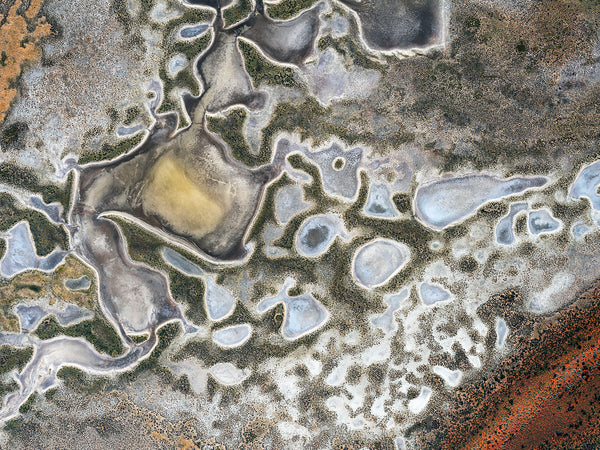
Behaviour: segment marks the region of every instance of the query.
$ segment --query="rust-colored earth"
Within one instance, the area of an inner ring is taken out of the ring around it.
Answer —
[[[40,58],[41,54],[39,46],[41,40],[51,34],[51,25],[47,23],[44,17],[40,17],[40,10],[43,0],[31,0],[30,4],[21,12],[22,8],[25,4],[23,0],[17,0],[0,21],[0,123],[3,122],[10,107],[18,92],[17,87],[17,80],[25,66]]]
[[[516,312],[512,313],[512,333],[517,336],[512,354],[488,373],[458,390],[452,399],[450,409],[437,411],[423,421],[424,426],[415,428],[417,440],[423,448],[462,449],[583,449],[599,448],[600,438],[600,282],[578,299],[577,303],[552,317],[535,323],[527,315]],[[512,291],[491,299],[498,309],[519,308],[521,301],[519,293]]]

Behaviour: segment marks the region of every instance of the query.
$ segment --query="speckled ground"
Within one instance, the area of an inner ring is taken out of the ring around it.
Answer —
[[[301,448],[444,449],[595,448],[599,442],[597,401],[598,363],[600,187],[600,6],[596,0],[498,1],[254,0],[91,0],[85,8],[70,0],[10,0],[0,5],[0,249],[0,389],[2,396],[0,446],[10,448]]]

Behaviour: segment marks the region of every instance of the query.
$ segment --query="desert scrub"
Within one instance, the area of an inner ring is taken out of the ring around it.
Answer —
[[[61,379],[67,388],[86,395],[96,394],[103,391],[107,383],[107,379],[103,377],[93,376],[87,374],[83,371],[74,367],[64,366],[57,373],[57,377]]]
[[[228,7],[222,11],[223,18],[225,27],[228,27],[239,22],[249,16],[252,11],[252,2],[249,0],[239,0],[237,2]]]
[[[327,35],[319,39],[317,46],[322,51],[328,48],[332,48],[339,54],[345,58],[350,58],[354,65],[367,69],[376,70],[382,73],[385,73],[387,69],[386,65],[372,58],[362,49],[356,44],[354,40],[346,36],[335,38],[329,35]]]
[[[120,338],[112,327],[104,320],[97,318],[91,320],[87,320],[68,327],[63,327],[57,323],[54,317],[48,317],[41,322],[34,332],[40,339],[45,340],[62,335],[73,337],[83,337],[94,346],[97,351],[102,352],[114,357],[119,356],[123,351],[123,347]]]
[[[232,156],[239,161],[250,167],[256,167],[269,161],[270,153],[263,151],[256,155],[251,153],[248,143],[243,134],[243,129],[247,116],[246,110],[241,107],[230,110],[225,117],[213,116],[207,116],[207,127],[209,131],[219,134],[225,143],[230,146]]]
[[[58,202],[62,204],[65,210],[68,209],[70,197],[70,191],[73,179],[73,175],[70,175],[64,188],[51,184],[46,184],[42,182],[34,171],[10,162],[0,163],[0,183],[9,184],[41,195],[43,200],[47,203]]]
[[[17,223],[24,220],[28,222],[35,244],[38,255],[43,256],[48,254],[58,246],[65,250],[69,248],[68,238],[64,228],[54,225],[47,220],[46,216],[37,211],[17,207],[15,199],[10,195],[6,193],[0,193],[0,230],[7,230]]]
[[[134,370],[124,373],[120,378],[127,382],[133,382],[142,373],[149,370],[155,372],[165,381],[170,384],[174,384],[176,380],[170,371],[161,366],[158,359],[171,343],[183,332],[179,322],[173,322],[165,325],[158,330],[157,335],[157,344],[149,357],[140,362]]]
[[[115,144],[104,143],[99,151],[92,151],[84,153],[79,160],[79,164],[82,165],[99,161],[111,160],[129,151],[137,146],[145,138],[146,134],[142,131],[137,133],[132,137],[123,140]]]
[[[302,84],[298,81],[294,70],[290,67],[277,65],[270,62],[260,54],[260,52],[252,45],[242,40],[238,40],[238,46],[244,58],[246,70],[254,82],[257,87],[262,83],[275,86],[279,85],[291,88],[301,88]]]
[[[304,10],[309,8],[313,6],[318,0],[283,0],[278,3],[274,5],[270,6],[266,8],[267,13],[271,18],[283,20],[288,19],[297,15]]]
[[[14,369],[20,372],[31,358],[33,353],[33,347],[21,348],[14,348],[7,346],[2,346],[0,349],[0,374],[4,374]]]

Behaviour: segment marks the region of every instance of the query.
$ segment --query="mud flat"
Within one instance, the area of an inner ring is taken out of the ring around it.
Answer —
[[[381,74],[375,70],[358,67],[347,68],[342,57],[332,49],[328,48],[320,54],[317,59],[307,62],[301,69],[308,83],[318,100],[325,105],[331,104],[333,100],[368,98],[381,78]]]
[[[307,156],[318,164],[322,174],[323,180],[323,186],[326,192],[335,195],[350,199],[354,198],[358,190],[359,180],[357,171],[362,158],[363,151],[361,147],[356,147],[346,150],[339,145],[335,143],[328,148],[314,152],[307,153]],[[341,161],[341,168],[336,165]]]
[[[280,138],[276,145],[276,158],[284,158],[289,155],[295,153],[302,153],[319,167],[322,180],[323,188],[327,194],[341,197],[348,200],[355,198],[358,192],[359,184],[358,169],[363,158],[363,149],[360,147],[353,147],[349,149],[344,148],[341,144],[334,142],[321,148],[316,149],[312,149],[305,145],[293,142],[286,138]]]
[[[208,373],[219,383],[226,386],[233,386],[242,383],[250,374],[250,369],[240,369],[231,363],[217,363],[208,370]]]
[[[558,219],[554,218],[551,212],[546,208],[530,211],[528,217],[528,224],[529,230],[532,234],[537,235],[558,232],[562,227],[562,223]]]
[[[184,103],[192,125],[176,135],[178,116],[172,113],[160,115],[145,142],[133,151],[113,161],[82,167],[75,210],[88,209],[98,213],[117,212],[134,218],[148,228],[182,244],[214,261],[241,260],[246,254],[245,235],[260,205],[265,186],[281,172],[280,161],[252,170],[232,159],[231,150],[221,139],[207,131],[205,127],[206,113],[216,113],[236,104],[243,104],[252,109],[264,105],[264,94],[255,89],[247,72],[238,44],[239,35],[243,34],[280,62],[297,63],[304,60],[312,50],[319,22],[318,17],[321,6],[316,6],[290,21],[278,22],[265,17],[260,3],[253,15],[231,29],[225,29],[219,17],[212,26],[214,37],[211,45],[196,62],[196,68],[204,91],[200,97],[185,96]],[[286,40],[270,40],[270,35],[283,31],[293,34]]]
[[[206,279],[205,308],[209,318],[213,321],[220,321],[230,316],[234,310],[237,302],[229,290],[215,283],[215,276],[208,276]]]
[[[441,377],[447,385],[451,387],[455,387],[459,385],[462,378],[462,370],[451,370],[443,366],[437,365],[432,367],[432,372]]]
[[[600,194],[599,196],[597,190],[600,185],[600,161],[596,161],[582,169],[573,183],[569,192],[570,197],[574,199],[588,198],[593,208],[600,211]]]
[[[284,321],[281,328],[281,333],[285,339],[294,340],[315,331],[325,324],[329,316],[329,314],[323,305],[310,294],[305,294],[298,296],[288,296],[287,291],[296,284],[293,279],[288,278],[285,282],[279,294],[274,297],[263,299],[257,306],[257,312],[263,313],[280,303],[284,303],[285,314]]]
[[[517,214],[527,209],[528,205],[526,202],[518,202],[510,204],[509,211],[506,216],[502,217],[498,223],[495,230],[495,238],[497,243],[504,245],[510,245],[514,243],[515,239],[513,227],[514,225],[514,219]]]
[[[94,317],[89,310],[78,307],[74,305],[67,305],[63,308],[59,308],[55,306],[49,306],[38,304],[19,304],[14,308],[19,318],[21,332],[26,332],[33,331],[37,326],[41,320],[49,315],[53,315],[61,326],[69,326],[82,320]]]
[[[496,342],[495,344],[496,348],[500,348],[504,346],[510,330],[508,328],[506,321],[502,318],[498,317],[495,324],[496,338]]]
[[[179,307],[173,303],[168,292],[168,283],[165,275],[141,263],[135,263],[129,258],[123,237],[114,223],[106,219],[90,217],[89,213],[81,212],[72,216],[73,230],[72,241],[75,252],[88,264],[95,269],[98,277],[101,306],[117,327],[123,337],[127,334],[143,334],[155,329],[163,323],[172,319],[183,317]]]
[[[79,290],[86,290],[90,288],[91,284],[91,280],[85,275],[75,279],[69,279],[65,281],[65,285],[68,289],[76,291]]]
[[[442,287],[436,284],[428,283],[420,283],[419,292],[420,296],[423,303],[428,306],[431,306],[437,303],[447,301],[451,299],[451,294],[446,290]]]
[[[319,256],[326,252],[338,235],[345,239],[349,236],[345,231],[341,217],[334,214],[324,214],[322,215],[314,216],[307,218],[300,227],[296,236],[296,247],[298,251],[302,256],[311,257]]]
[[[34,346],[34,353],[32,358],[20,374],[14,375],[19,385],[19,390],[5,397],[0,415],[0,420],[5,420],[17,415],[20,407],[33,392],[43,393],[60,383],[56,375],[60,368],[64,366],[76,367],[87,372],[97,374],[111,374],[131,368],[142,358],[148,355],[156,343],[156,337],[153,333],[150,339],[139,345],[131,347],[123,356],[114,358],[98,353],[90,343],[81,338],[59,337],[42,341],[24,334],[12,335],[0,334],[0,345],[9,344],[17,347]]]
[[[76,209],[89,209],[99,212],[117,212],[142,221],[148,227],[162,233],[201,254],[217,259],[229,260],[243,257],[246,252],[244,242],[245,233],[259,205],[264,186],[273,176],[270,167],[254,170],[246,169],[227,158],[223,143],[201,129],[197,134],[192,130],[180,134],[177,138],[158,145],[151,139],[134,155],[109,163],[95,165],[82,169],[80,187]]]
[[[304,201],[302,189],[300,185],[294,184],[295,185],[283,187],[278,193],[275,200],[275,211],[278,221],[283,224],[288,223],[294,216],[310,207],[310,204]]]
[[[383,184],[371,184],[368,197],[363,211],[366,215],[379,218],[386,218],[390,219],[397,218],[401,215],[399,213],[393,204],[387,187]]]
[[[596,226],[590,226],[586,224],[583,220],[578,220],[573,223],[571,229],[571,233],[574,238],[580,240],[584,238],[588,234],[595,230]]]
[[[252,326],[249,324],[240,324],[218,329],[213,334],[213,341],[218,345],[225,348],[233,348],[242,346],[249,340],[252,334]]]
[[[352,263],[352,274],[356,282],[364,288],[371,289],[385,284],[394,276],[409,262],[410,256],[410,249],[404,244],[390,239],[378,238],[369,242],[358,248],[354,255]]]
[[[422,387],[418,396],[413,399],[409,401],[408,408],[411,413],[415,414],[419,413],[425,409],[433,393],[431,389],[427,387]]]
[[[443,43],[443,15],[442,2],[438,0],[429,0],[416,2],[408,0],[339,0],[356,12],[360,20],[360,25],[363,39],[370,48],[375,50],[386,51],[428,47]]]
[[[9,278],[21,272],[31,269],[36,269],[44,271],[53,271],[57,266],[63,262],[65,257],[69,252],[56,249],[44,258],[37,255],[29,227],[28,222],[20,222],[7,231],[6,246],[6,251],[0,262],[0,271],[3,276]]]
[[[549,181],[546,177],[515,177],[506,179],[484,174],[474,174],[462,177],[441,179],[419,187],[415,193],[414,206],[416,217],[426,225],[436,230],[441,230],[453,224],[458,223],[475,212],[480,207],[490,201],[522,193],[530,189],[542,187]]]
[[[56,203],[46,204],[40,196],[34,195],[29,198],[29,205],[38,210],[44,213],[49,217],[52,222],[57,223],[64,223],[62,218],[63,206]]]
[[[193,38],[197,37],[206,31],[210,25],[203,23],[197,25],[184,27],[179,31],[179,35],[183,38]]]
[[[398,327],[395,316],[395,313],[400,309],[402,304],[407,300],[410,294],[410,290],[407,288],[403,288],[400,292],[393,294],[387,294],[384,298],[384,302],[387,306],[386,310],[383,314],[373,317],[371,321],[373,325],[382,329],[386,334],[396,331]]]
[[[185,274],[191,276],[200,276],[204,275],[204,271],[197,265],[191,261],[186,258],[176,251],[168,247],[163,248],[161,253],[163,258],[168,264],[172,266],[176,269]]]
[[[282,21],[273,20],[263,14],[257,15],[248,21],[249,28],[243,32],[242,36],[256,43],[266,55],[278,62],[298,64],[304,61],[312,52],[319,29],[319,15],[324,8],[324,3],[319,3],[290,20]],[[263,8],[259,7],[259,12]]]

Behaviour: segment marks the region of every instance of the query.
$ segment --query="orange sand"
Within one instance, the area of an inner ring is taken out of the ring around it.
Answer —
[[[51,34],[51,25],[45,21],[44,17],[37,18],[43,0],[32,0],[30,5],[24,12],[24,16],[17,15],[17,11],[23,0],[16,0],[5,17],[5,21],[0,27],[0,57],[3,63],[0,67],[0,124],[4,120],[12,102],[18,93],[14,85],[25,65],[38,59],[41,55],[39,44],[41,40]],[[33,26],[33,31],[29,32],[26,27],[29,21]]]

